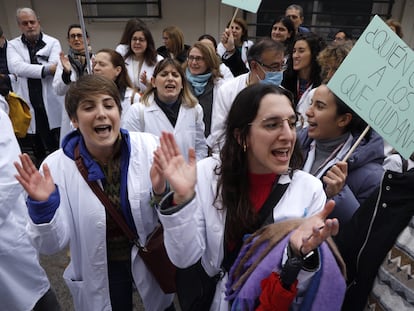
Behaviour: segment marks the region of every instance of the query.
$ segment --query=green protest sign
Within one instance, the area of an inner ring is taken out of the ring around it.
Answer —
[[[243,10],[246,10],[253,13],[257,13],[258,8],[259,8],[261,1],[262,0],[222,0],[222,3],[225,4],[239,8]]]
[[[375,16],[356,43],[349,54],[328,83],[329,88],[358,114],[406,159],[414,152],[414,51],[403,41],[384,23],[380,17]]]

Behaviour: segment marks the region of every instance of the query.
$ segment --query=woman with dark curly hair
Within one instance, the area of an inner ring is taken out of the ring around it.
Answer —
[[[288,69],[285,71],[282,85],[294,94],[294,102],[296,106],[296,110],[302,118],[308,106],[307,102],[310,102],[309,91],[321,84],[321,68],[317,61],[317,57],[319,53],[326,45],[323,39],[319,36],[313,33],[300,33],[295,37],[292,54],[288,61]],[[301,107],[307,107],[304,109]]]
[[[286,59],[288,59],[292,52],[293,45],[294,39],[296,35],[296,31],[293,23],[290,18],[285,16],[281,16],[274,20],[272,24],[270,35],[271,39],[283,43],[286,49],[285,54]]]
[[[129,34],[129,42],[128,47],[124,56],[126,69],[127,67],[128,74],[134,87],[142,94],[146,89],[152,76],[156,64],[164,58],[157,53],[153,37],[148,27],[144,25],[138,25],[131,28]]]

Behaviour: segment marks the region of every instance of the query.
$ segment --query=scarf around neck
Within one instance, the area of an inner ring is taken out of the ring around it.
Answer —
[[[71,48],[69,48],[68,55],[69,60],[78,77],[82,76],[85,73],[87,73],[87,68],[86,60],[85,51],[81,52],[76,51]]]
[[[204,93],[205,88],[211,76],[211,71],[210,73],[195,75],[191,74],[191,73],[187,67],[186,71],[186,75],[188,82],[192,85],[194,92],[195,96],[198,96]]]

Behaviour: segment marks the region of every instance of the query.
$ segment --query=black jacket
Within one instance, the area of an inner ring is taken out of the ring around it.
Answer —
[[[394,244],[400,233],[408,224],[414,213],[414,169],[403,173],[386,171],[379,188],[365,201],[355,213],[350,221],[342,228],[340,233],[335,240],[347,266],[348,287],[342,310],[356,311],[363,310],[365,306],[379,268],[387,254]]]

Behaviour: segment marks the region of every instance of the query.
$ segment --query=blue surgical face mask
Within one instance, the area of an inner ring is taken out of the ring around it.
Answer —
[[[278,71],[274,72],[265,72],[265,76],[263,80],[260,80],[260,83],[269,84],[273,85],[278,86],[282,83],[283,77],[283,71]]]

